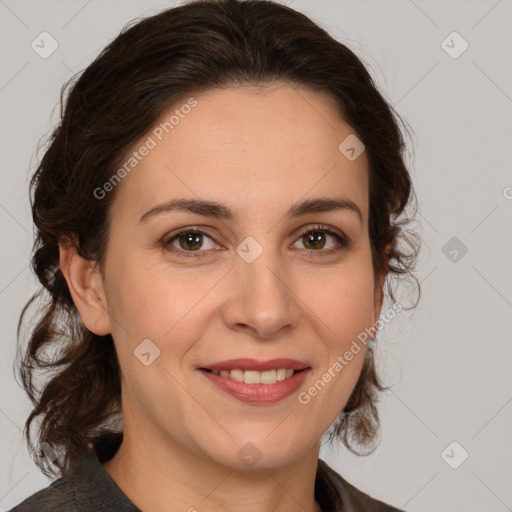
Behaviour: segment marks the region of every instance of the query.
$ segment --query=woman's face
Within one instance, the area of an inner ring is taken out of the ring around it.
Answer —
[[[374,280],[368,230],[368,160],[353,138],[340,145],[354,131],[339,119],[327,95],[283,85],[258,90],[246,87],[217,90],[174,106],[161,120],[134,148],[137,162],[120,182],[111,211],[111,225],[105,267],[106,327],[113,335],[123,374],[123,406],[125,425],[151,452],[168,448],[231,467],[242,467],[252,460],[261,468],[284,466],[317,449],[321,437],[345,405],[362,369],[365,345],[338,372],[333,369],[359,335],[377,321],[380,310],[379,287]],[[337,209],[314,201],[342,201]],[[174,209],[149,210],[180,200]],[[286,370],[300,370],[284,381]],[[316,394],[307,391],[320,379]],[[262,379],[276,384],[251,383]],[[321,378],[331,368],[331,379]],[[215,208],[200,203],[215,203]]]

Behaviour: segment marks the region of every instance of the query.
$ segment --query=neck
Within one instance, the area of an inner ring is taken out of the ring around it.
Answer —
[[[221,465],[212,460],[193,453],[169,441],[156,440],[157,436],[137,436],[138,429],[132,429],[125,421],[123,441],[119,449],[112,459],[103,464],[104,468],[129,499],[141,510],[161,511],[178,510],[193,512],[206,512],[217,510],[232,512],[242,510],[249,512],[291,512],[299,509],[309,512],[322,512],[314,497],[315,481],[320,442],[300,459],[285,467],[245,470],[240,470]]]

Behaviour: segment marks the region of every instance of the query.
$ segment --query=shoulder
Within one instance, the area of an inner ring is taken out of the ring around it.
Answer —
[[[404,512],[404,511],[371,497],[351,484],[329,466],[323,460],[319,459],[318,464],[318,471],[328,483],[331,494],[337,495],[339,501],[343,504],[341,510],[346,510],[352,512]]]
[[[73,483],[69,478],[61,477],[53,482],[47,487],[36,492],[7,512],[53,512],[76,511],[81,510],[75,500],[76,495]]]
[[[13,508],[8,512],[95,512],[99,511],[120,512],[140,512],[138,508],[128,499],[117,485],[103,468],[100,461],[94,451],[90,451],[75,468],[53,482],[47,487],[35,493]]]

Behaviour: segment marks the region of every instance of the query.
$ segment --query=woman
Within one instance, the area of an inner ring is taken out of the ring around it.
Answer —
[[[35,407],[26,423],[26,439],[44,473],[61,477],[12,510],[207,511],[212,510],[289,511],[398,511],[355,488],[318,458],[321,438],[328,431],[355,452],[373,447],[378,434],[377,392],[384,389],[375,371],[372,344],[383,315],[401,308],[399,303],[383,311],[386,278],[411,272],[417,251],[413,239],[405,252],[404,213],[414,194],[402,157],[403,141],[395,117],[356,56],[301,13],[269,1],[216,0],[187,3],[138,22],[122,32],[71,86],[59,124],[31,182],[33,217],[38,231],[32,265],[50,298],[33,332],[19,371]],[[53,371],[39,391],[34,381],[36,370],[50,367]],[[29,428],[36,417],[41,423],[35,447]]]

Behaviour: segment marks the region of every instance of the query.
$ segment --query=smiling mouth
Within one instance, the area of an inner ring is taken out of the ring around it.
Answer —
[[[203,368],[200,369],[203,371],[208,372],[218,376],[228,378],[238,382],[243,382],[247,384],[275,384],[286,380],[293,376],[296,373],[302,372],[306,369],[296,370],[287,368],[283,368],[261,371],[237,369],[227,370],[214,370]]]
[[[268,405],[275,404],[295,393],[300,387],[311,370],[311,367],[300,365],[295,369],[285,367],[260,370],[245,370],[237,367],[233,364],[231,369],[223,368],[224,364],[217,364],[215,368],[206,368],[202,367],[198,369],[215,387],[238,400],[253,405]],[[272,363],[264,363],[259,366],[267,366]]]

